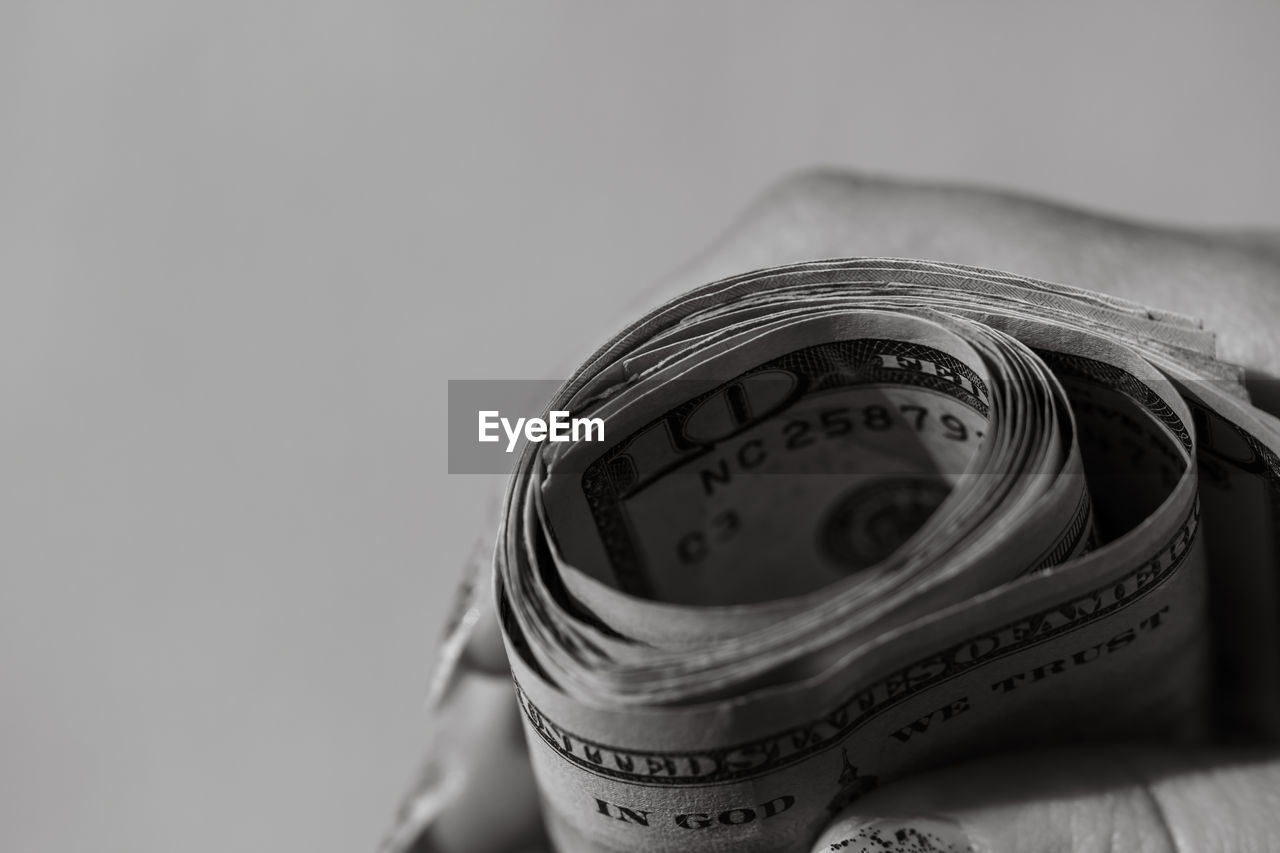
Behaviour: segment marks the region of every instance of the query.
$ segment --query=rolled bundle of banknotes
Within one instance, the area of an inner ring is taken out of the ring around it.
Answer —
[[[1041,743],[1110,738],[1198,738],[1208,730],[1273,733],[1280,725],[1280,651],[1274,621],[1280,563],[1280,425],[1248,403],[1239,369],[1214,359],[1214,338],[1194,321],[1090,292],[970,267],[904,260],[860,259],[801,263],[722,280],[674,299],[625,329],[586,361],[546,407],[602,424],[604,440],[526,446],[511,478],[496,550],[497,604],[550,835],[560,851],[807,851],[831,816],[879,784],[950,760]]]

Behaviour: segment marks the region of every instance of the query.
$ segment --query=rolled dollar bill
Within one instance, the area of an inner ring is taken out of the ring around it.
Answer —
[[[870,789],[908,773],[967,756],[1046,742],[1119,737],[1195,738],[1215,714],[1237,728],[1274,730],[1280,711],[1256,669],[1277,665],[1274,625],[1247,590],[1274,596],[1280,434],[1248,404],[1237,369],[1214,359],[1213,338],[1194,321],[1081,290],[969,267],[904,260],[859,259],[807,263],[751,273],[691,291],[630,325],[586,361],[546,407],[603,422],[605,441],[526,445],[511,478],[495,553],[497,604],[549,832],[560,851],[807,850],[833,814]],[[1244,615],[1211,643],[1209,606]],[[1231,665],[1210,666],[1214,649]]]

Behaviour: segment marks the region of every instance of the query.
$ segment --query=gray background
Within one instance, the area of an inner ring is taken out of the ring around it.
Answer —
[[[5,2],[0,10],[0,567],[0,849],[11,851],[360,851],[373,847],[418,759],[430,652],[493,478],[448,475],[444,450],[446,378],[552,378],[618,321],[637,291],[696,252],[765,185],[797,167],[820,163],[1012,186],[1115,211],[1186,223],[1280,225],[1279,5],[1211,3],[680,4],[348,2]]]

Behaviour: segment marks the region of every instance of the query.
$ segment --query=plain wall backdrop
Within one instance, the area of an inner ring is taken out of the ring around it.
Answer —
[[[447,378],[548,378],[611,331],[635,293],[703,248],[766,184],[810,164],[996,184],[1135,216],[1185,223],[1280,227],[1280,5],[1269,3],[851,3],[340,2],[74,3],[9,0],[0,7],[0,850],[120,853],[372,850],[415,769],[424,735],[423,698],[439,629],[494,478],[447,475],[444,442]]]

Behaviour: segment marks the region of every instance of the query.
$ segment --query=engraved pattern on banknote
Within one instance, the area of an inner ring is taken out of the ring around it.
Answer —
[[[1172,539],[1132,571],[1085,594],[969,638],[900,669],[885,678],[848,696],[829,712],[781,732],[749,742],[697,752],[630,750],[581,737],[550,720],[516,683],[518,702],[533,731],[563,759],[594,775],[639,785],[662,786],[704,786],[736,783],[766,775],[843,744],[870,721],[913,696],[936,687],[974,669],[1073,632],[1139,602],[1169,581],[1187,558],[1199,528],[1200,512],[1197,500]]]
[[[623,500],[660,478],[664,474],[708,451],[716,442],[691,442],[680,425],[707,400],[723,393],[739,421],[739,428],[716,437],[720,442],[791,406],[808,395],[837,388],[882,384],[912,385],[947,394],[985,417],[989,411],[989,388],[971,368],[946,353],[924,345],[888,339],[861,339],[828,342],[796,350],[765,362],[690,399],[649,422],[589,465],[581,476],[581,487],[620,591],[641,597],[653,594],[641,549],[636,545]],[[679,450],[678,459],[640,479],[627,455],[629,444],[636,436],[665,423],[669,439]],[[788,395],[767,411],[754,411],[741,392],[742,383],[750,377],[782,372],[797,380]]]

